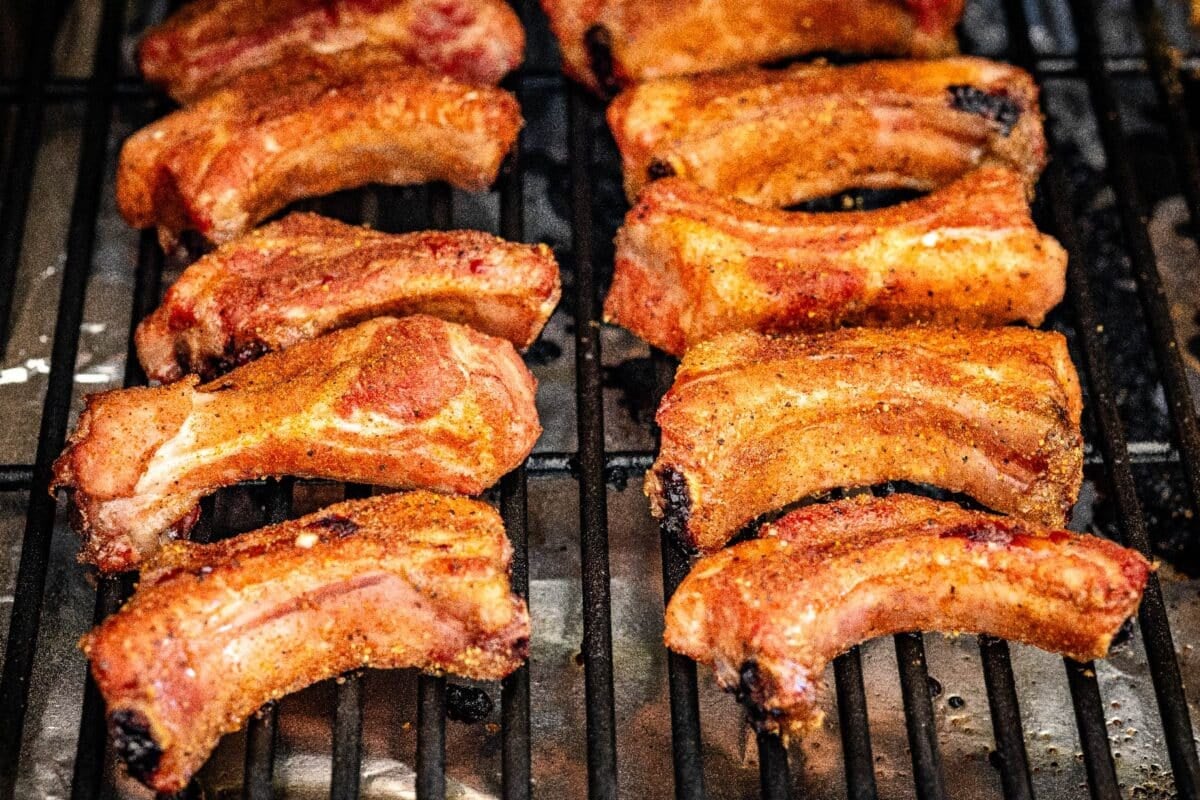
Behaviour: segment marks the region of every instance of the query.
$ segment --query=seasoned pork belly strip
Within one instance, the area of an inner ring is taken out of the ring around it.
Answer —
[[[927,197],[878,211],[825,213],[786,212],[764,209],[723,197],[682,179],[665,179],[646,186],[618,234],[614,277],[605,305],[605,320],[622,325],[656,347],[680,356],[689,347],[721,333],[745,329],[764,331],[822,331],[845,325],[892,326],[922,322],[977,327],[1023,321],[1035,325],[1063,298],[1067,254],[1053,238],[1039,233],[1031,219],[1021,176],[1005,168],[981,168]]]
[[[126,141],[121,153],[117,179],[118,206],[128,223],[141,229],[158,225],[161,239],[169,245],[183,230],[194,230],[215,244],[225,243],[292,201],[376,182],[397,185],[444,180],[465,190],[484,190],[494,181],[504,156],[512,147],[522,123],[516,98],[501,89],[460,83],[421,68],[407,66],[393,54],[377,49],[359,49],[331,55],[308,55],[239,76],[221,90],[140,130]]]
[[[721,687],[736,693],[759,730],[799,735],[822,721],[816,702],[825,666],[839,654],[867,639],[907,631],[985,633],[1029,644],[1079,660],[1105,657],[1114,634],[1137,609],[1151,567],[1140,554],[1105,540],[911,496],[897,495],[883,499],[863,497],[796,510],[764,529],[763,538],[745,542],[699,561],[672,597],[666,612],[665,642],[670,649],[712,666]]]
[[[987,164],[1006,165],[1023,175],[1030,192],[1046,161],[1046,149],[1036,86],[1029,74],[1011,65],[964,57],[932,61],[877,61],[848,66],[803,65],[784,70],[752,70],[736,73],[650,81],[625,91],[610,105],[607,118],[622,154],[626,188],[631,201],[648,181],[673,175],[688,178],[708,189],[758,205],[785,206],[851,189],[903,188],[929,190],[949,183],[974,167]]]
[[[916,327],[890,330],[848,329],[826,334],[775,337],[749,332],[724,335],[689,349],[656,416],[662,435],[659,456],[645,479],[653,513],[684,543],[703,552],[718,549],[752,520],[812,495],[837,488],[865,487],[895,480],[923,483],[966,494],[993,509],[1053,525],[1064,525],[1082,482],[1081,396],[1078,380],[1062,335],[1025,329],[960,330]]]
[[[645,79],[729,69],[819,52],[830,51],[927,57],[949,55],[958,51],[953,31],[963,11],[963,0],[768,0],[761,2],[738,2],[727,0],[541,0],[563,53],[564,71],[593,90],[613,90]]]
[[[189,267],[167,293],[162,305],[137,328],[138,355],[149,377],[167,383],[193,371],[208,379],[264,352],[280,350],[322,334],[375,316],[425,313],[468,325],[524,348],[534,342],[561,296],[558,266],[548,246],[515,244],[478,231],[426,232],[392,235],[352,226],[311,214],[294,214],[226,244]]]
[[[133,776],[160,793],[180,790],[224,735],[237,729],[263,703],[358,667],[413,668],[483,680],[502,679],[526,659],[531,626],[525,602],[509,590],[511,549],[498,513],[488,505],[468,499],[415,492],[344,502],[312,515],[213,544],[169,543],[147,564],[133,599],[81,641],[106,704],[114,745]]]
[[[314,53],[332,53],[363,46],[378,46],[393,52],[398,58],[466,82],[494,84],[522,62],[525,34],[515,13],[503,0],[229,0],[194,0],[144,36],[139,47],[139,64],[146,81],[162,86],[175,99],[188,104],[224,85],[241,73]]]
[[[205,385],[192,376],[168,386],[110,391],[89,396],[77,428],[55,466],[54,486],[74,490],[76,526],[85,539],[81,559],[110,572],[133,568],[160,546],[162,540],[186,533],[194,523],[200,499],[218,489],[250,478],[289,475],[470,494],[485,490],[526,458],[541,431],[534,402],[535,382],[511,344],[465,327],[423,315],[400,319],[378,318],[261,358]]]

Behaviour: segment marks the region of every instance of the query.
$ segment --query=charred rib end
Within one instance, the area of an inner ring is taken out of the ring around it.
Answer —
[[[767,692],[757,662],[753,659],[748,659],[739,668],[739,681],[734,693],[737,700],[746,709],[749,720],[758,732],[777,732],[780,727],[780,719],[783,715],[782,709],[766,707],[763,703]]]
[[[691,501],[686,478],[681,472],[673,468],[666,468],[657,473],[662,493],[663,507],[662,530],[690,549],[693,543],[688,532],[688,524],[691,514]]]
[[[604,92],[610,95],[615,94],[621,87],[616,79],[612,49],[612,37],[610,32],[604,25],[596,24],[588,28],[584,35],[584,44],[588,59],[589,68]]]
[[[147,783],[159,766],[163,752],[151,733],[149,723],[141,713],[133,710],[122,709],[113,712],[109,718],[112,737],[117,755],[125,764],[131,776],[143,783]]]
[[[678,174],[675,169],[669,162],[657,158],[652,160],[648,163],[646,174],[649,182],[674,177]]]
[[[1002,91],[991,92],[969,85],[951,85],[948,89],[951,98],[950,105],[954,109],[982,117],[991,123],[1004,136],[1009,136],[1019,121],[1022,111],[1018,104],[1010,97]]]

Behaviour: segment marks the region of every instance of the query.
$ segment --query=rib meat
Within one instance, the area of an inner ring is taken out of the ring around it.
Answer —
[[[233,732],[263,703],[353,669],[415,667],[438,675],[445,672],[481,680],[498,680],[516,669],[526,658],[531,627],[525,602],[508,586],[511,551],[500,517],[490,506],[470,499],[415,492],[340,503],[312,515],[213,544],[170,543],[147,564],[133,599],[81,641],[106,706],[114,745],[133,776],[159,792],[177,792],[204,762],[222,734]]]
[[[145,80],[164,87],[177,101],[191,103],[247,71],[314,53],[332,53],[363,46],[385,47],[407,63],[426,67],[464,82],[495,84],[522,61],[525,34],[515,13],[502,0],[270,0],[193,0],[159,26],[150,29],[141,41],[138,58]]]
[[[623,92],[609,107],[608,120],[622,155],[627,193],[632,201],[647,181],[673,176],[688,178],[708,189],[758,205],[785,206],[851,189],[934,189],[985,163],[1008,166],[1022,174],[1030,191],[1046,161],[1046,149],[1036,86],[1029,74],[1011,65],[965,57],[930,61],[877,61],[847,66],[803,65],[784,70],[752,70],[736,73],[650,81]]]
[[[504,90],[456,82],[422,68],[409,66],[387,51],[361,48],[331,55],[308,55],[238,76],[223,89],[140,130],[123,144],[117,176],[117,201],[124,219],[139,229],[158,225],[161,239],[169,246],[183,230],[194,230],[215,244],[227,242],[292,201],[376,182],[397,185],[444,180],[465,190],[485,190],[493,181],[522,124],[517,100]]]
[[[963,330],[915,327],[889,330],[848,329],[826,334],[775,337],[751,332],[727,334],[690,349],[656,415],[662,436],[660,453],[645,481],[653,512],[684,543],[705,552],[719,548],[749,522],[807,497],[836,488],[866,487],[896,480],[923,483],[966,494],[993,509],[1052,525],[1064,525],[1082,482],[1081,396],[1077,377],[1061,334],[1014,328]]]
[[[563,53],[564,70],[573,78],[594,90],[613,90],[645,79],[729,69],[819,52],[833,51],[927,57],[954,54],[957,50],[954,29],[963,11],[963,0],[769,0],[751,3],[721,0],[541,0]]]
[[[896,494],[884,499],[864,497],[799,509],[764,529],[763,538],[742,543],[699,561],[674,594],[667,608],[665,640],[669,648],[713,667],[720,686],[737,694],[758,729],[799,735],[822,721],[816,698],[827,663],[856,644],[878,636],[910,631],[985,633],[1033,645],[1082,661],[1106,656],[1115,632],[1137,609],[1151,565],[1140,554],[1103,539],[963,509],[956,505]]]
[[[533,342],[560,299],[558,266],[548,246],[515,244],[476,231],[430,232],[390,235],[309,214],[294,214],[229,243],[190,266],[168,292],[162,305],[138,327],[136,339],[139,357],[149,377],[168,383],[191,371],[212,378],[248,357],[280,349],[374,316],[425,313],[468,325],[524,348]]]
[[[725,198],[682,179],[665,179],[646,186],[617,236],[615,274],[605,305],[606,320],[626,327],[651,344],[676,355],[717,334],[743,329],[821,331],[845,325],[891,326],[922,322],[979,327],[1022,321],[1035,325],[1063,298],[1067,254],[1055,240],[1038,232],[1030,217],[1022,177],[1008,169],[984,167],[925,198],[878,211],[833,213],[780,212]]]
[[[160,546],[161,540],[186,533],[194,523],[200,498],[226,485],[267,476],[291,475],[477,495],[522,462],[541,432],[534,403],[535,381],[509,343],[465,327],[423,315],[400,319],[378,318],[261,358],[205,385],[192,376],[168,386],[119,390],[91,395],[67,448],[55,464],[54,486],[75,490],[76,526],[86,540],[81,558],[109,572],[130,569]]]

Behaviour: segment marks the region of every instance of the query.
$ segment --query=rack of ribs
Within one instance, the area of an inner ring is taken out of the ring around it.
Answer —
[[[1077,376],[1061,334],[1017,328],[975,330],[914,327],[884,330],[863,328],[811,335],[772,336],[749,332],[724,335],[689,349],[656,415],[663,444],[645,482],[653,513],[686,545],[705,552],[719,548],[753,520],[811,496],[839,488],[869,487],[892,481],[922,483],[966,494],[990,508],[1050,525],[1064,525],[1082,482],[1081,396]]]
[[[935,189],[984,164],[1007,166],[1024,176],[1030,194],[1047,158],[1036,84],[1028,73],[1014,66],[978,58],[959,57],[932,61],[876,61],[846,66],[802,65],[782,70],[760,70],[649,81],[621,93],[608,108],[608,120],[622,155],[627,194],[632,202],[647,182],[672,175],[689,179],[705,188],[758,205],[783,207],[853,189]]]
[[[381,317],[262,357],[204,385],[194,375],[167,386],[117,390],[91,395],[65,450],[54,465],[54,486],[73,490],[75,526],[85,539],[81,559],[110,572],[133,569],[166,540],[186,534],[195,522],[201,497],[243,480],[286,475],[478,495],[523,461],[541,432],[534,400],[535,381],[510,343],[440,319],[419,315],[400,319]]]
[[[761,538],[744,542],[699,561],[671,598],[666,613],[665,642],[670,649],[713,667],[719,685],[738,696],[758,730],[799,735],[819,724],[823,716],[816,703],[825,667],[835,656],[870,638],[903,632],[985,633],[1032,645],[1082,661],[1104,657],[1115,634],[1137,608],[1151,567],[1142,555],[1106,540],[1015,519],[964,510],[957,505],[906,495],[883,498],[862,497],[801,508],[764,527]]]
[[[217,249],[187,268],[167,292],[162,305],[139,325],[136,336],[138,355],[149,377],[166,383],[193,371],[206,380],[239,365],[242,359],[278,350],[375,316],[423,313],[471,326],[523,348],[534,342],[561,296],[558,266],[548,246],[517,244],[477,231],[433,231],[393,235],[345,224],[313,214],[298,213],[262,227]]]
[[[482,191],[496,179],[502,160],[515,143],[522,121],[516,97],[501,89],[463,83],[405,63],[390,52],[361,48],[329,55],[311,54],[238,76],[224,88],[139,130],[122,147],[117,174],[117,201],[123,217],[136,228],[158,227],[163,246],[170,249],[183,231],[194,231],[216,245],[228,242],[290,202],[374,183],[397,185],[443,181],[465,190]]]
[[[564,72],[593,90],[610,92],[645,79],[723,70],[821,52],[903,55],[919,57],[945,56],[958,52],[954,29],[963,12],[963,0],[768,0],[753,3],[719,0],[541,0],[562,50]]]
[[[82,646],[104,700],[115,749],[133,776],[161,793],[181,790],[224,734],[235,730],[263,703],[356,668],[416,668],[436,674],[449,673],[479,680],[498,680],[516,669],[527,657],[530,627],[526,603],[510,591],[511,548],[496,510],[479,501],[414,491],[345,502],[311,515],[212,544],[171,542],[146,562],[137,591],[121,610],[84,637]]]
[[[1020,321],[1037,326],[1063,296],[1068,255],[1054,239],[1039,232],[1031,219],[1022,176],[1006,168],[983,167],[920,199],[876,211],[805,213],[760,208],[705,190],[683,179],[664,179],[647,185],[617,235],[614,277],[605,304],[605,320],[624,326],[649,343],[675,355],[714,335],[744,329],[768,332],[831,330],[844,325],[897,326],[915,323],[985,327]]]
[[[315,53],[333,53],[364,46],[386,48],[408,64],[426,67],[460,81],[493,85],[522,62],[525,34],[519,20],[509,5],[501,0],[274,0],[193,0],[158,26],[148,29],[140,44],[138,57],[141,74],[150,83],[161,86],[176,100],[188,104],[220,88],[244,72]]]

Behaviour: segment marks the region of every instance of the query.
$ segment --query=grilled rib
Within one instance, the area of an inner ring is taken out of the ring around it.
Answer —
[[[166,294],[163,304],[138,327],[136,340],[139,357],[149,377],[167,383],[193,371],[208,379],[264,352],[284,349],[301,341],[375,316],[425,313],[469,325],[525,348],[535,340],[559,300],[560,284],[558,266],[548,246],[515,244],[478,231],[428,232],[388,235],[310,214],[294,214],[229,243],[190,266]]]
[[[444,180],[464,190],[483,190],[492,183],[522,124],[517,100],[504,90],[455,82],[424,69],[408,66],[387,51],[362,48],[332,55],[309,55],[239,76],[225,88],[138,131],[123,144],[117,178],[117,201],[123,217],[136,228],[158,226],[161,240],[169,247],[183,230],[194,230],[215,244],[225,243],[292,201],[375,182],[396,185]]]
[[[195,522],[199,499],[224,486],[259,477],[290,475],[470,494],[485,490],[524,459],[541,433],[534,401],[535,381],[509,343],[461,326],[423,315],[400,319],[378,318],[261,358],[205,385],[193,376],[164,387],[117,390],[89,396],[77,428],[55,466],[54,487],[72,488],[77,511],[75,525],[85,539],[81,559],[110,572],[134,568],[166,539],[185,534]]]
[[[647,181],[670,176],[685,177],[709,189],[758,205],[785,206],[855,188],[930,190],[953,181],[972,168],[984,164],[1006,165],[1022,174],[1030,191],[1046,161],[1046,147],[1037,100],[1037,88],[1029,74],[1011,65],[964,57],[932,61],[878,61],[846,66],[804,65],[785,70],[752,70],[728,74],[649,81],[622,93],[609,107],[608,120],[622,155],[626,188],[631,202]]]
[[[1067,254],[1055,240],[1038,232],[1030,217],[1022,177],[1008,169],[984,167],[923,199],[872,212],[804,213],[764,209],[721,196],[681,179],[665,179],[646,186],[618,234],[614,277],[605,305],[605,319],[626,327],[651,344],[675,355],[717,334],[743,329],[821,331],[845,325],[892,326],[923,322],[974,327],[998,325],[1020,320],[1035,325],[1063,298]]]
[[[261,704],[352,669],[414,667],[437,674],[450,673],[480,680],[502,679],[526,659],[531,626],[525,602],[509,590],[511,550],[498,513],[487,504],[463,498],[417,492],[344,502],[308,516],[211,545],[171,542],[148,563],[133,599],[81,641],[106,704],[114,745],[133,776],[159,792],[179,791],[205,760],[223,734],[236,730]]]
[[[1052,525],[1064,525],[1082,482],[1081,396],[1077,377],[1061,334],[1014,328],[966,330],[915,327],[889,330],[849,329],[823,334],[774,337],[750,332],[723,335],[689,350],[656,416],[663,437],[659,455],[645,481],[653,512],[685,544],[702,551],[716,550],[752,520],[812,495],[838,488],[867,487],[895,480],[923,483],[966,494],[993,509]]]
[[[275,0],[193,0],[159,26],[149,29],[139,47],[139,66],[146,81],[162,86],[175,99],[188,104],[215,90],[244,72],[314,53],[332,53],[363,46],[385,47],[409,64],[423,66],[464,82],[494,84],[521,62],[524,46],[524,32],[514,11],[499,0]]]
[[[784,59],[810,53],[832,51],[929,57],[949,55],[958,51],[953,31],[963,11],[963,0],[770,0],[754,3],[725,0],[541,0],[563,53],[564,71],[590,89],[611,91],[646,79],[728,69]]]
[[[713,666],[719,685],[739,696],[759,730],[800,735],[822,721],[816,698],[826,665],[836,656],[868,638],[908,631],[985,633],[1037,646],[1082,661],[1106,656],[1112,637],[1137,608],[1151,566],[1140,554],[1099,538],[963,509],[956,505],[896,494],[885,499],[859,498],[798,509],[765,529],[763,538],[742,543],[699,561],[674,594],[667,608],[665,640],[670,649]]]

